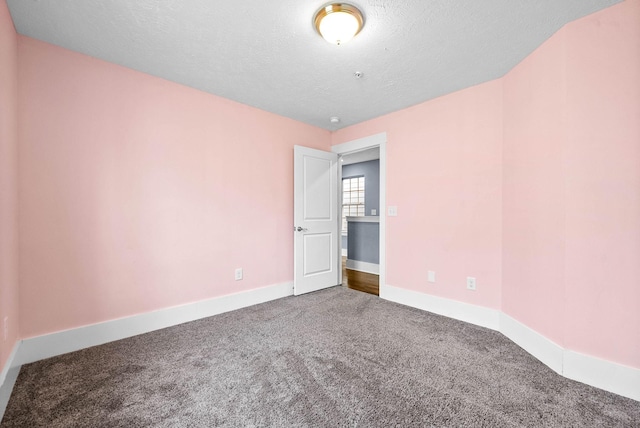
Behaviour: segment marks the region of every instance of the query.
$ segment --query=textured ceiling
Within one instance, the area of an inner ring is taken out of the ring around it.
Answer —
[[[362,8],[366,20],[364,30],[348,44],[337,46],[325,42],[312,27],[313,14],[327,2],[314,0],[233,0],[7,0],[18,33],[137,70],[330,130],[334,130],[502,76],[566,23],[619,2],[615,0],[361,0],[350,2]],[[338,125],[330,122],[332,115],[340,118]],[[353,74],[358,71],[364,74],[359,80]]]

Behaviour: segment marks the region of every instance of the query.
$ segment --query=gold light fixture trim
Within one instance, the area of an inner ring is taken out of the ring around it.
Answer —
[[[314,20],[314,25],[318,33],[326,40],[331,43],[339,45],[347,42],[360,32],[364,25],[364,18],[360,10],[356,7],[352,5],[344,3],[335,3],[322,7],[316,14]]]

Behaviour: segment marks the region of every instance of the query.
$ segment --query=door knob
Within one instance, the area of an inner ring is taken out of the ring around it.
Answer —
[[[307,228],[303,228],[299,226],[298,227],[294,227],[294,231],[303,232],[308,230]]]

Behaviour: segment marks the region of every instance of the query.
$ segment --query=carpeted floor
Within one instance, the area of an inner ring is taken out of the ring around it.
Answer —
[[[22,368],[0,427],[339,427],[524,427],[542,426],[595,427],[640,427],[640,403],[566,379],[556,374],[499,333],[379,299],[341,286],[299,297],[291,297],[26,365]]]

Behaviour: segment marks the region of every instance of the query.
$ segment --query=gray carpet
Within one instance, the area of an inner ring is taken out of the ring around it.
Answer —
[[[499,333],[379,299],[375,296],[339,287],[299,297],[291,297],[25,365],[21,371],[0,427],[392,427],[496,427],[546,426],[595,427],[640,427],[640,403],[558,376]]]

